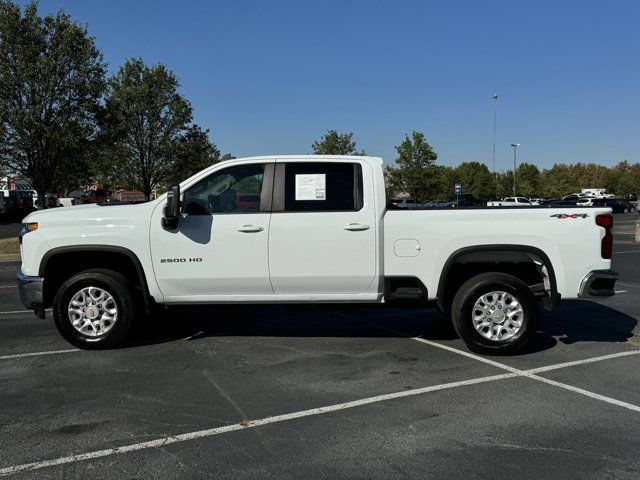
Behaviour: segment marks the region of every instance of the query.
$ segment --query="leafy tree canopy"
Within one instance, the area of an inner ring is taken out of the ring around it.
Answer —
[[[129,59],[109,81],[104,113],[101,119],[103,145],[100,166],[110,176],[119,178],[127,184],[142,191],[147,199],[156,187],[169,178],[174,170],[181,138],[185,135],[192,118],[192,109],[190,104],[178,91],[179,83],[177,77],[163,65],[148,66],[140,59]]]
[[[463,193],[469,193],[473,194],[475,198],[484,199],[494,196],[495,189],[493,177],[487,166],[479,162],[463,162],[454,169],[454,174],[456,182],[461,184]],[[449,189],[449,196],[453,195],[453,184]]]
[[[326,134],[323,135],[319,141],[313,142],[312,147],[314,154],[323,155],[365,155],[364,149],[358,152],[357,149],[356,143],[353,139],[353,133],[339,133],[335,130],[328,130]]]
[[[189,127],[185,133],[178,140],[176,146],[174,166],[168,179],[170,184],[178,184],[184,180],[204,169],[220,161],[220,152],[216,145],[212,144],[209,138],[209,130],[204,130],[199,126],[194,124]]]
[[[62,10],[55,15],[39,16],[36,3],[30,3],[23,10],[11,1],[0,0],[0,167],[8,174],[29,178],[38,194],[40,201],[44,201],[45,193],[53,189],[70,187],[85,180],[88,175],[88,151],[96,133],[96,115],[105,84],[104,79],[106,68],[101,54],[85,27],[72,21]]]
[[[426,141],[423,133],[413,131],[411,137],[408,134],[400,145],[395,147],[398,153],[398,157],[395,162],[396,166],[388,166],[385,171],[386,180],[391,190],[396,193],[407,193],[418,201],[424,200],[435,194],[438,190],[439,179],[438,170],[436,166],[437,154]]]

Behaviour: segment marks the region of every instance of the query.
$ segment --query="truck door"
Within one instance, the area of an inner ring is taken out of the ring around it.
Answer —
[[[269,236],[269,253],[270,275],[275,294],[355,294],[365,292],[376,276],[376,220],[372,174],[368,165],[350,161],[304,162],[289,161],[276,164],[272,215]]]
[[[155,209],[151,225],[150,240],[155,274],[159,287],[167,302],[215,300],[217,296],[272,295],[268,264],[268,238],[274,163],[253,163],[233,166],[216,171],[185,190],[182,197],[182,214],[176,230],[165,230],[161,228],[162,205]]]

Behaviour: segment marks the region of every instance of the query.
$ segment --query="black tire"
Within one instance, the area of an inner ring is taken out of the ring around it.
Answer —
[[[451,315],[454,327],[457,333],[472,351],[484,354],[505,354],[514,352],[522,347],[536,335],[539,321],[539,306],[536,298],[527,285],[517,278],[511,275],[493,272],[478,275],[465,282],[456,293],[452,306]],[[481,296],[494,291],[502,291],[516,298],[522,308],[522,322],[519,330],[512,336],[506,340],[489,339],[478,332],[473,324],[473,311],[475,303]]]
[[[131,328],[135,314],[135,302],[131,292],[130,285],[127,279],[119,273],[108,269],[93,269],[80,272],[67,279],[60,287],[55,296],[53,304],[53,315],[56,326],[61,335],[71,344],[82,349],[105,349],[113,347],[119,344],[125,339]],[[117,317],[111,328],[103,334],[98,336],[90,336],[79,331],[73,326],[68,313],[69,304],[74,294],[87,287],[95,287],[103,289],[111,295],[117,307]]]

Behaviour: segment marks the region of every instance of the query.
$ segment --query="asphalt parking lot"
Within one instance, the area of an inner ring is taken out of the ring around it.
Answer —
[[[19,234],[21,227],[21,223],[19,222],[10,221],[3,219],[0,222],[0,240],[3,239],[15,237]]]
[[[18,478],[378,478],[555,478],[638,478],[640,467],[640,245],[633,243],[634,215],[616,216],[613,268],[621,273],[616,297],[602,301],[565,301],[552,313],[544,313],[536,340],[519,356],[483,357],[470,353],[436,310],[337,306],[228,307],[181,310],[141,326],[129,346],[115,350],[90,352],[75,350],[58,336],[49,314],[44,321],[21,309],[13,279],[18,263],[0,263],[0,475]]]

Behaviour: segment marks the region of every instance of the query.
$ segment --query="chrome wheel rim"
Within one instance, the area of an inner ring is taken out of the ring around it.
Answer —
[[[511,339],[518,334],[524,323],[524,312],[521,304],[515,296],[507,292],[501,291],[493,291],[484,294],[477,299],[472,310],[472,319],[474,327],[483,337],[492,341],[505,341]]]
[[[118,311],[116,302],[110,293],[103,289],[98,287],[89,286],[82,289],[72,296],[68,306],[68,317],[73,327],[79,332],[90,337],[99,337],[104,335],[112,329],[118,318]]]

